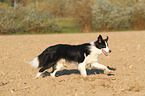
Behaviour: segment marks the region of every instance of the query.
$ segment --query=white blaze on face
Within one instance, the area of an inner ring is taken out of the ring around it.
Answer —
[[[107,56],[109,54],[107,54],[109,51],[110,50],[106,41],[105,42],[106,48],[102,48],[102,53]],[[106,54],[106,52],[107,52],[107,53]]]
[[[106,46],[107,47],[102,49],[106,51],[106,52],[110,52],[108,51],[110,50],[106,41],[105,42]]]

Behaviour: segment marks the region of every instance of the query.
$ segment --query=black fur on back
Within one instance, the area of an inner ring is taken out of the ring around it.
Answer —
[[[67,61],[72,61],[80,63],[84,61],[86,55],[87,57],[90,53],[90,48],[91,44],[89,43],[84,43],[86,44],[76,45],[60,44],[52,46],[51,46],[46,49],[38,56],[39,62],[39,67],[43,67],[39,70],[39,72],[43,72],[44,70],[53,66],[58,62],[56,61],[58,61],[63,58],[64,59],[69,60]]]

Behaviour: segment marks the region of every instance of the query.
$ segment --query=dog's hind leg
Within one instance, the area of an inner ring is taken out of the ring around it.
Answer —
[[[66,60],[62,59],[58,61],[56,65],[53,66],[53,70],[51,74],[49,74],[53,77],[55,77],[56,72],[62,69],[65,62],[65,61]]]
[[[46,64],[40,69],[38,73],[37,73],[35,78],[39,77],[45,70],[51,67],[57,63],[53,62],[52,63]]]
[[[58,65],[54,66],[56,68],[54,68],[52,73],[50,75],[53,77],[55,77],[56,72],[62,69],[63,68],[63,64],[56,64]]]
[[[43,66],[45,67],[42,67],[36,75],[35,78],[39,77],[43,72],[44,70],[48,68],[48,66]]]
[[[91,66],[92,67],[98,69],[103,70],[108,74],[112,73],[113,71],[108,69],[105,65],[99,64],[97,61],[96,63],[92,63]]]

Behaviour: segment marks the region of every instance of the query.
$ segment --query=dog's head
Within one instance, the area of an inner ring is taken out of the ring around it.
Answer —
[[[111,51],[108,46],[107,40],[108,42],[108,35],[106,39],[103,39],[101,35],[99,35],[98,40],[94,43],[96,47],[100,50],[100,52],[106,56],[109,54],[106,54],[111,52]]]

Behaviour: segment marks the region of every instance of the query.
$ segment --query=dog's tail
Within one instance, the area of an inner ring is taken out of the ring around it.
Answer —
[[[32,67],[37,68],[39,67],[39,62],[38,57],[35,57],[32,61],[28,62],[26,62],[32,66]]]

